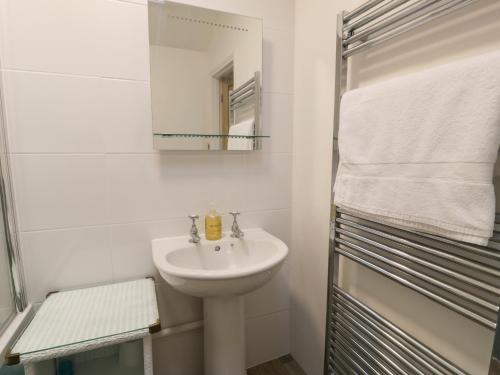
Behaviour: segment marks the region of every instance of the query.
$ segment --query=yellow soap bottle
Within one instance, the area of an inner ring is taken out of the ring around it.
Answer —
[[[222,219],[220,214],[216,210],[214,204],[210,204],[210,209],[208,213],[205,217],[205,231],[206,239],[214,241],[214,240],[218,240],[222,238]]]

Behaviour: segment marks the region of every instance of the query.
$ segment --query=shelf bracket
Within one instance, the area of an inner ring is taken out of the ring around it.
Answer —
[[[8,366],[12,366],[20,364],[20,354],[18,353],[11,353],[10,351],[6,353],[5,358],[5,364]]]
[[[150,334],[154,334],[160,332],[162,329],[160,319],[158,319],[155,323],[149,326],[149,332]]]

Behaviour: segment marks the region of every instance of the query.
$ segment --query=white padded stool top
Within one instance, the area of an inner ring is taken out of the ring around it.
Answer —
[[[29,363],[76,353],[118,343],[142,338],[150,334],[149,327],[159,322],[159,315],[157,305],[154,281],[150,279],[143,279],[135,281],[127,282],[71,291],[57,293],[50,295],[42,305],[32,321],[15,344],[11,352],[19,354],[21,363]]]

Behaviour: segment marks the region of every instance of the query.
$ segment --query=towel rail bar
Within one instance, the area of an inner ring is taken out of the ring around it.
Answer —
[[[382,7],[376,9],[372,11],[364,17],[359,19],[355,20],[351,23],[346,24],[343,29],[344,32],[351,32],[382,16],[388,12],[412,0],[396,0],[386,4]]]
[[[460,314],[490,329],[494,330],[496,327],[496,323],[487,318],[443,297],[429,290],[409,281],[374,264],[360,257],[337,248],[335,252],[350,259],[355,262],[365,266],[370,269],[387,277],[411,289]]]
[[[421,358],[420,363],[424,362],[424,358],[429,358],[431,363],[427,363],[428,366],[433,366],[438,366],[452,373],[460,375],[468,374],[440,355],[426,346],[411,335],[400,328],[366,305],[345,291],[337,286],[333,286],[332,299],[335,303],[341,303],[350,306],[351,311],[356,311],[362,322],[375,322],[383,331],[390,333],[397,341],[414,349],[414,356]],[[437,369],[432,367],[432,371]]]
[[[356,358],[357,362],[360,366],[368,371],[373,374],[377,374],[381,372],[375,369],[377,368],[384,371],[390,375],[394,375],[394,373],[386,368],[385,366],[381,366],[379,361],[378,361],[362,346],[358,342],[353,340],[349,342],[347,340],[345,337],[337,334],[338,335],[334,335],[335,339],[336,347],[344,348],[344,353],[354,346],[357,350],[350,350],[351,354]],[[355,345],[350,345],[352,343]],[[338,331],[335,332],[338,333]]]
[[[401,337],[384,343],[384,336],[380,335],[380,330],[373,329],[373,322],[360,312],[355,314],[356,307],[348,307],[349,303],[337,294],[333,294],[334,310],[331,320],[331,334],[335,339],[331,345],[332,353],[336,349],[339,343],[345,348],[356,351],[366,361],[379,368],[376,374],[390,374],[395,372],[399,374],[447,374],[466,375],[466,372],[443,359],[429,348],[425,347],[430,356],[419,350],[418,346],[413,346]],[[335,364],[335,355],[332,360]],[[401,350],[402,346],[406,350]],[[416,341],[420,345],[424,345]]]
[[[374,229],[370,227],[348,220],[340,218],[337,218],[337,222],[345,226],[354,228],[364,232],[402,245],[406,247],[415,249],[430,255],[433,255],[442,259],[471,269],[489,275],[500,278],[500,270],[491,267],[469,259],[443,251],[415,242],[413,242],[402,237],[395,236],[389,233]]]
[[[451,269],[443,267],[418,257],[409,254],[359,235],[339,228],[336,229],[337,233],[371,246],[388,253],[399,257],[405,260],[409,261],[437,272],[459,281],[461,281],[468,285],[494,294],[500,297],[500,290],[495,286]],[[493,311],[498,312],[498,306],[491,304],[490,305],[494,307]],[[344,243],[339,238],[338,243]]]
[[[342,359],[342,361],[348,369],[349,368],[352,372],[352,374],[357,375],[359,374],[368,375],[366,371],[351,357],[341,344],[338,344],[335,348],[336,351],[339,359]]]
[[[231,100],[230,108],[234,108],[245,103],[249,100],[252,99],[255,94],[255,92],[253,88],[252,88],[247,91],[246,91],[242,94],[236,98]]]
[[[237,102],[241,100],[246,96],[250,94],[250,96],[254,94],[255,87],[253,84],[252,86],[248,86],[248,87],[240,91],[236,94],[231,93],[230,95],[230,99],[232,103]]]
[[[395,27],[387,32],[372,38],[354,47],[347,49],[343,52],[343,57],[349,57],[366,49],[380,44],[399,36],[404,33],[443,16],[450,14],[460,8],[468,5],[476,0],[457,0],[448,2],[441,6],[427,13],[418,16],[401,25]]]
[[[361,312],[350,306],[348,302],[338,295],[335,295],[335,305],[332,307],[337,310],[340,306],[340,311],[345,315],[349,315],[351,320],[357,319],[357,322],[367,328],[372,332],[376,332],[377,335],[383,339],[386,339],[388,343],[398,351],[400,356],[404,356],[416,363],[425,371],[429,371],[431,373],[440,373],[438,368],[439,364],[431,360],[424,361],[422,357],[422,353],[417,354],[418,351],[415,347],[411,348],[410,344],[398,338],[397,334],[385,328],[368,317]],[[346,310],[349,314],[345,314]]]
[[[368,250],[362,247],[339,238],[335,240],[340,244],[345,246],[350,250],[354,250],[361,253],[366,256],[381,262],[386,266],[390,266],[404,273],[424,281],[443,290],[455,295],[471,303],[475,304],[491,311],[497,314],[500,308],[496,305],[485,300],[446,283],[440,281],[421,272],[416,271],[412,268],[404,265]],[[339,248],[339,253],[344,254],[345,253],[344,249]],[[364,261],[371,262],[365,258],[361,257]]]
[[[254,135],[259,135],[261,132],[261,74],[258,70],[254,75],[254,76],[229,94],[229,109],[233,119],[233,124],[236,124],[237,120],[237,110],[245,105],[252,103],[252,107],[253,111],[255,124],[254,129]],[[254,149],[260,149],[260,144],[261,140],[255,137],[253,141],[254,145]]]
[[[334,369],[340,373],[341,374],[355,374],[355,372],[353,370],[349,369],[346,367],[341,366],[339,362],[341,361],[337,361],[337,362],[333,364],[333,369],[331,366],[330,368],[332,373]]]
[[[500,252],[498,250],[496,245],[490,241],[486,247],[482,247],[478,245],[473,245],[460,242],[450,239],[431,234],[418,232],[416,231],[405,230],[400,232],[401,236],[410,238],[409,236],[417,237],[423,239],[435,240],[436,241],[447,245],[451,245],[451,247],[463,250],[472,255],[476,255],[482,258],[489,258],[483,261],[490,265],[490,260],[500,261]],[[379,223],[359,217],[361,219],[368,223],[367,225],[371,223],[389,230],[394,227],[381,223]],[[349,217],[356,217],[356,214],[351,214],[347,211],[341,208],[335,208],[339,213]],[[496,225],[500,225],[500,219],[496,220]]]
[[[336,317],[335,325],[332,331],[336,331],[348,340],[356,340],[359,346],[364,348],[373,356],[378,359],[379,363],[383,365],[383,369],[389,368],[394,370],[399,374],[408,374],[402,369],[404,368],[394,360],[384,351],[380,349],[383,342],[376,340],[376,336],[372,336],[368,332],[367,336],[363,336],[362,332],[346,321],[340,315]],[[409,366],[404,367],[412,369],[412,374],[425,375],[422,371],[408,362]],[[404,358],[394,351],[390,354],[399,360],[399,362],[403,362]],[[390,348],[385,348],[388,353]]]
[[[349,331],[349,332],[344,331],[348,336],[350,331],[354,335],[361,341],[365,343],[367,347],[371,348],[378,356],[384,359],[387,363],[389,365],[397,370],[400,368],[399,366],[391,357],[402,363],[404,367],[412,371],[412,374],[426,375],[423,371],[386,343],[381,339],[371,330],[357,321],[343,308],[339,305],[335,305],[334,310],[340,313],[333,316],[334,323],[334,328],[343,330],[344,328]],[[379,350],[373,343],[376,343],[380,348]]]
[[[352,374],[356,375],[356,372],[348,365],[347,365],[342,357],[339,356],[337,357],[338,361],[331,363],[331,367],[332,366],[338,370],[342,372],[339,373],[344,374]]]
[[[233,112],[249,103],[251,100],[251,98],[247,99],[249,100],[245,100],[235,104],[230,107],[230,110]]]
[[[344,43],[345,46],[352,44],[383,30],[392,25],[397,25],[398,22],[404,20],[404,19],[409,20],[411,16],[414,16],[424,9],[431,6],[435,6],[443,1],[443,0],[419,0],[402,7],[388,17],[377,19],[380,15],[376,18],[370,19],[370,21],[377,20],[358,32],[356,26],[349,29],[350,25],[345,26],[351,34],[346,36]],[[444,0],[445,1],[449,2],[454,0]],[[362,18],[359,22],[361,25],[360,21],[366,18]]]
[[[389,374],[405,374],[401,368],[401,367],[363,336],[354,330],[349,330],[349,328],[342,325],[343,324],[337,324],[332,335],[341,334],[341,339],[349,340],[349,344],[353,343],[364,356],[367,361],[372,363],[381,370]]]
[[[255,77],[253,77],[238,87],[236,90],[232,91],[231,96],[235,96],[239,94],[242,91],[246,89],[250,86],[254,86],[255,82]]]
[[[359,16],[363,14],[364,12],[369,11],[374,7],[379,4],[386,0],[370,0],[350,12],[347,12],[344,17],[344,21],[347,22],[354,18]]]

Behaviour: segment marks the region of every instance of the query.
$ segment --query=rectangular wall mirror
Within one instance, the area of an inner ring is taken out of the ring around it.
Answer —
[[[160,0],[152,0],[148,3],[152,102],[154,145],[157,150],[216,150],[243,151],[260,149],[266,136],[262,133],[261,105],[262,67],[262,20],[253,18]]]

